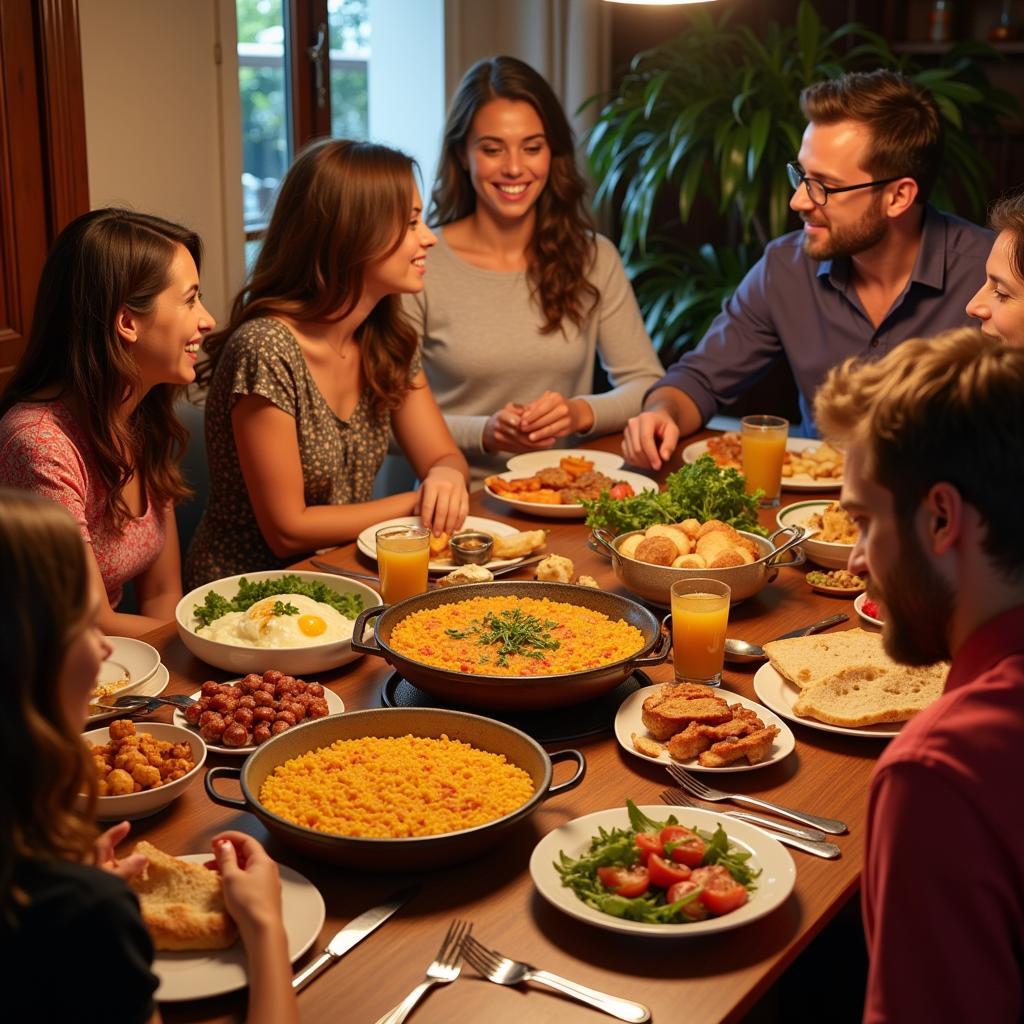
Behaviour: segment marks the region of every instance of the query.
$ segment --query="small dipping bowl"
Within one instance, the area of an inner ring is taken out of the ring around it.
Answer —
[[[453,561],[458,565],[472,564],[483,565],[490,561],[492,557],[494,544],[493,538],[489,535],[481,532],[471,531],[466,531],[452,535],[450,545]]]

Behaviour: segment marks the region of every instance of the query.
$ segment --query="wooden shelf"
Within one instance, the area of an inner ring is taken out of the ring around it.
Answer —
[[[893,50],[898,53],[908,54],[941,56],[951,51],[956,43],[952,42],[939,43],[928,41],[903,41],[893,43]],[[1024,40],[1011,40],[1013,41],[992,42],[986,43],[998,53],[1009,56],[1016,55],[1024,55]]]

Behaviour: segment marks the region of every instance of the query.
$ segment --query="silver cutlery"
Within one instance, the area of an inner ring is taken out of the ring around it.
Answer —
[[[461,972],[462,943],[468,937],[472,927],[472,923],[454,920],[445,936],[435,958],[428,967],[423,981],[415,988],[398,1004],[379,1019],[375,1024],[401,1024],[426,992],[435,984],[446,984],[455,980]]]
[[[384,903],[364,912],[353,919],[335,934],[321,954],[294,977],[291,984],[294,990],[299,991],[387,920],[399,909],[419,892],[419,886],[411,886],[397,893]]]
[[[482,945],[471,936],[467,935],[462,944],[462,952],[466,961],[483,976],[493,982],[504,985],[516,985],[525,981],[535,981],[624,1021],[641,1023],[650,1020],[651,1014],[649,1008],[640,1003],[608,995],[578,984],[547,971],[537,969],[527,963],[514,960]]]
[[[840,820],[827,818],[800,811],[744,794],[728,793],[708,786],[677,765],[668,765],[667,770],[671,777],[690,795],[712,802],[729,801],[769,811],[811,827],[832,834],[842,834],[848,831],[847,825]]]
[[[765,831],[780,842],[807,853],[827,859],[837,859],[841,854],[840,848],[836,844],[825,841],[825,834],[818,831],[793,828],[759,815],[740,811],[721,811],[722,816],[755,825]],[[679,789],[663,790],[660,796],[662,802],[672,806],[682,806],[703,809]],[[810,835],[821,836],[820,840],[805,838]]]
[[[149,702],[166,705],[171,705],[183,710],[197,703],[196,699],[183,694],[176,694],[167,696],[128,695],[116,698],[113,705],[120,708],[128,708],[138,704],[143,704]]]

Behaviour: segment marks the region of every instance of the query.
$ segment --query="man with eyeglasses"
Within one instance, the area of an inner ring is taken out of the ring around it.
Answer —
[[[790,205],[803,221],[802,229],[773,240],[715,319],[699,345],[676,362],[646,396],[643,411],[627,423],[622,450],[630,462],[658,469],[672,456],[680,438],[698,430],[716,411],[743,392],[778,359],[787,358],[800,391],[801,433],[816,436],[812,407],[814,394],[829,369],[851,356],[878,359],[903,341],[971,323],[964,309],[983,278],[992,232],[934,208],[926,201],[940,169],[943,148],[940,114],[928,94],[898,73],[882,70],[817,83],[801,93],[801,108],[808,120],[797,159],[786,167],[794,192]]]

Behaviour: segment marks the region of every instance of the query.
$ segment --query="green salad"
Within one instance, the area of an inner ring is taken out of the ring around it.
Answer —
[[[305,596],[333,607],[348,619],[355,619],[364,608],[363,595],[356,593],[341,594],[321,581],[305,581],[293,573],[276,578],[250,582],[244,576],[240,579],[236,595],[230,600],[214,592],[208,592],[202,605],[195,605],[192,611],[197,622],[196,632],[229,612],[245,611],[258,601],[279,594],[296,594]],[[277,601],[274,614],[292,614],[298,611],[293,605],[283,605],[280,613],[276,607],[282,603]]]
[[[726,914],[745,904],[760,872],[752,869],[748,863],[751,854],[732,844],[720,825],[712,832],[682,826],[672,814],[664,822],[648,818],[631,800],[626,803],[631,828],[599,829],[583,856],[573,859],[561,851],[554,867],[561,877],[562,885],[571,888],[582,902],[601,913],[638,922],[667,924],[686,923]]]
[[[594,501],[580,501],[587,511],[586,525],[604,527],[617,534],[646,528],[659,523],[676,523],[692,517],[703,523],[711,519],[718,519],[740,530],[762,535],[767,532],[758,522],[758,498],[761,492],[747,494],[744,490],[745,479],[737,470],[719,468],[708,454],[666,476],[664,491],[646,491],[629,498],[615,499],[605,492]]]

